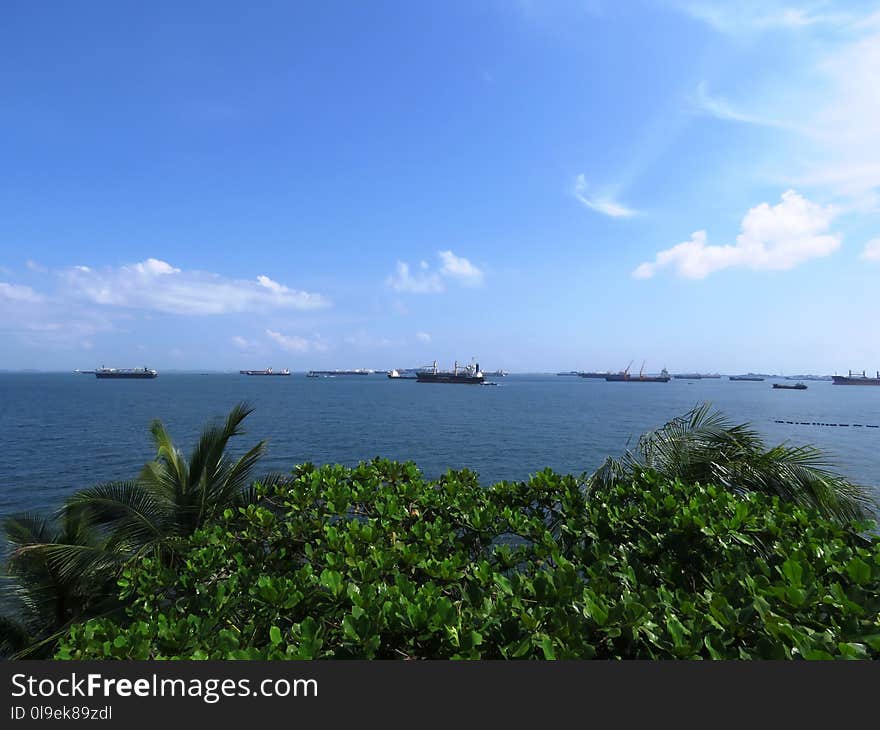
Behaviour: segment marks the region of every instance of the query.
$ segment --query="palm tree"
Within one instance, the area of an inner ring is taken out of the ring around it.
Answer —
[[[81,618],[109,612],[119,606],[115,588],[115,576],[125,556],[113,547],[107,537],[95,529],[86,512],[72,507],[65,507],[55,519],[32,514],[25,514],[5,518],[2,526],[10,553],[6,563],[1,596],[5,609],[17,609],[17,616],[0,615],[0,657],[24,653],[30,658],[38,658],[46,653],[48,641]]]
[[[111,533],[116,545],[132,557],[150,553],[167,559],[177,541],[190,535],[210,520],[221,515],[227,508],[243,506],[255,500],[251,473],[266,448],[262,440],[235,461],[226,454],[229,439],[244,432],[240,424],[254,410],[245,403],[239,403],[230,412],[223,423],[206,426],[188,461],[174,444],[163,424],[157,420],[152,423],[150,429],[157,451],[157,459],[146,464],[136,481],[106,483],[82,490],[71,497],[68,504],[88,511],[93,521]]]
[[[824,516],[844,522],[870,518],[876,505],[864,489],[831,470],[832,465],[821,451],[811,446],[778,445],[769,449],[755,430],[748,424],[734,424],[718,411],[713,411],[710,404],[704,403],[657,429],[641,436],[634,451],[629,451],[620,459],[609,458],[587,481],[591,490],[632,478],[644,470],[652,470],[665,477],[692,483],[715,484],[740,492],[760,492],[816,509]]]
[[[146,464],[136,480],[100,484],[72,495],[55,520],[27,514],[9,518],[2,524],[10,552],[6,562],[2,600],[4,605],[17,604],[20,608],[20,620],[0,615],[0,654],[16,652],[39,641],[53,638],[75,620],[96,616],[117,606],[115,582],[122,567],[133,558],[150,554],[164,561],[173,560],[176,544],[230,507],[244,506],[256,500],[251,474],[266,445],[262,440],[235,461],[225,453],[230,439],[243,433],[242,422],[254,410],[245,403],[238,403],[230,412],[222,424],[206,425],[188,461],[182,454],[158,419],[149,427],[157,450],[156,459]],[[275,482],[283,477],[269,475],[263,482]]]

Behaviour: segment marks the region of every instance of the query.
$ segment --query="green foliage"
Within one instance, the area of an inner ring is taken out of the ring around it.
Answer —
[[[126,620],[97,619],[73,627],[62,642],[57,658],[307,659],[312,658],[641,658],[877,658],[880,648],[880,538],[865,536],[868,524],[845,525],[777,496],[685,482],[647,471],[630,480],[593,485],[589,494],[575,478],[544,471],[525,482],[505,482],[483,489],[471,471],[449,472],[437,481],[427,481],[413,464],[377,460],[354,467],[301,465],[288,482],[257,486],[258,503],[227,509],[221,518],[194,532],[175,569],[149,554],[127,567],[120,582],[121,598],[129,603]]]

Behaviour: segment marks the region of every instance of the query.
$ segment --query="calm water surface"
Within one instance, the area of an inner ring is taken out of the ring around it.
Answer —
[[[731,382],[726,379],[653,383],[618,383],[551,375],[513,375],[499,380],[498,387],[454,386],[390,380],[379,375],[313,379],[297,373],[290,377],[250,377],[228,374],[163,374],[153,381],[109,381],[76,374],[0,374],[0,432],[4,441],[0,457],[0,515],[56,507],[69,492],[97,482],[135,477],[141,465],[153,456],[147,425],[155,418],[163,420],[178,444],[188,453],[206,419],[223,416],[238,400],[247,400],[257,409],[246,421],[247,434],[234,440],[238,453],[260,439],[268,439],[268,453],[262,469],[286,471],[301,461],[353,463],[379,455],[418,463],[427,476],[436,476],[448,468],[469,467],[487,484],[502,479],[522,479],[546,466],[570,474],[595,469],[607,455],[619,455],[643,433],[707,400],[737,421],[750,421],[771,442],[812,443],[826,450],[843,473],[862,484],[880,485],[880,429],[805,426],[773,423],[777,420],[880,425],[880,388],[834,386],[829,382],[809,382],[807,391],[772,390],[770,382]]]

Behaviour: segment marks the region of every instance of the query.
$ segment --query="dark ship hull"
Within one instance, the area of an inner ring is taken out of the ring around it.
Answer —
[[[790,385],[776,383],[771,386],[775,389],[807,390],[807,386],[802,384]]]
[[[642,376],[616,375],[609,375],[604,377],[607,382],[669,382],[670,377],[666,376]]]
[[[851,370],[848,376],[838,376],[836,375],[832,377],[833,384],[848,385],[869,385],[880,386],[880,371],[878,371],[877,376],[872,378],[865,375],[864,370],[861,376],[853,376]]]
[[[483,375],[471,375],[447,373],[416,373],[417,382],[424,383],[446,383],[469,384],[481,384],[485,381]]]
[[[764,381],[764,377],[740,376],[729,376],[729,380],[734,381]]]
[[[290,372],[285,370],[286,371],[277,371],[267,370],[263,371],[255,370],[240,370],[240,374],[244,375],[253,376],[290,376]]]
[[[484,384],[484,374],[480,369],[478,364],[460,368],[456,361],[454,371],[442,371],[438,369],[435,361],[432,367],[419,370],[416,373],[417,382],[424,383],[467,384]]]
[[[98,370],[94,372],[97,379],[155,379],[159,374],[154,370]]]

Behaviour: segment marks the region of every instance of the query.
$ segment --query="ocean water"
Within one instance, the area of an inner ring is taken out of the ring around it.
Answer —
[[[437,476],[448,468],[469,467],[487,484],[503,479],[523,479],[545,467],[576,474],[595,469],[609,455],[620,455],[643,433],[707,400],[735,420],[751,422],[770,442],[811,443],[825,450],[839,470],[857,482],[871,486],[880,498],[880,429],[865,428],[867,424],[880,425],[880,388],[834,386],[829,382],[809,382],[807,391],[772,390],[770,382],[732,382],[725,378],[663,383],[623,383],[550,375],[513,375],[500,379],[497,387],[420,384],[410,380],[393,381],[379,375],[314,379],[297,372],[290,377],[251,377],[229,374],[161,374],[155,381],[99,380],[91,375],[60,374],[0,374],[0,514],[55,508],[72,491],[102,481],[133,478],[153,454],[148,427],[153,418],[161,419],[184,452],[189,452],[206,420],[222,417],[238,400],[247,400],[256,410],[245,422],[246,434],[233,440],[233,453],[241,452],[260,439],[268,440],[268,452],[260,471],[286,471],[302,461],[353,463],[376,456],[415,461],[427,476]],[[807,426],[774,421],[841,423],[849,426]]]

